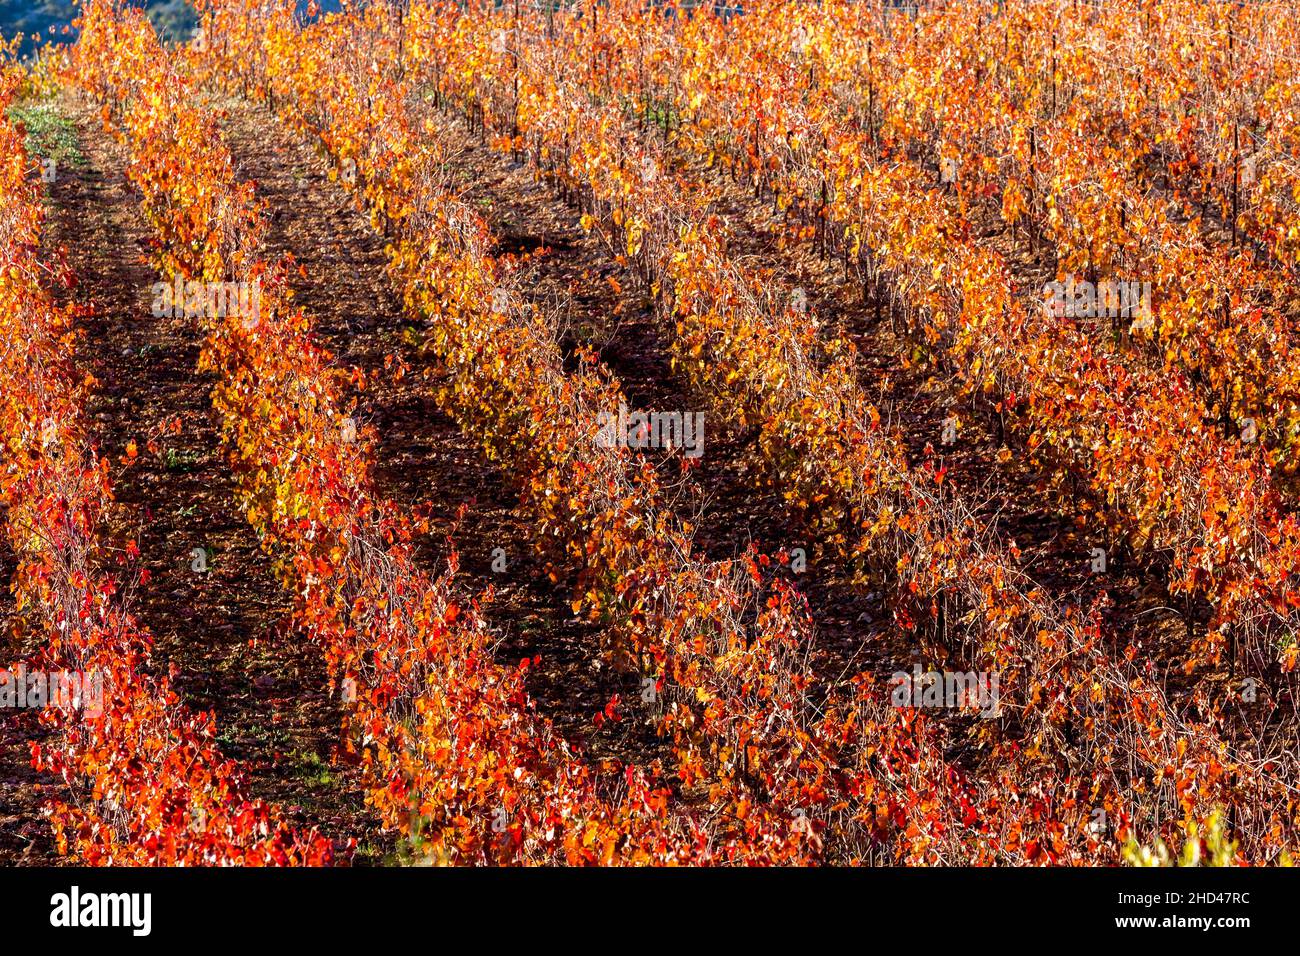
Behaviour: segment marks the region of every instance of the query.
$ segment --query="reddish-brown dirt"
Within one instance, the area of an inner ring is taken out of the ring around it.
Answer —
[[[66,796],[58,781],[36,772],[31,765],[30,743],[44,739],[48,733],[38,725],[32,711],[0,710],[0,865],[57,865],[60,861],[50,828],[40,815],[41,803]],[[6,536],[0,535],[0,580],[5,583],[0,599],[0,667],[15,666],[34,651],[40,635],[28,633],[8,586],[16,570],[16,560]]]

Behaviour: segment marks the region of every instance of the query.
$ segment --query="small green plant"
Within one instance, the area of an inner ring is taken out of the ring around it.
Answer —
[[[418,867],[446,866],[449,862],[444,853],[436,849],[432,843],[425,837],[428,821],[417,812],[413,801],[409,833],[406,840],[398,845],[388,859],[389,863],[401,866]]]
[[[1125,845],[1122,852],[1126,865],[1141,867],[1194,867],[1198,866],[1221,867],[1238,865],[1237,843],[1228,837],[1220,814],[1216,811],[1207,819],[1203,837],[1197,824],[1193,823],[1181,851],[1176,857],[1162,839],[1157,839],[1154,848],[1141,845],[1131,838]],[[1283,866],[1291,866],[1291,855],[1284,853],[1277,863]]]
[[[335,781],[335,776],[329,764],[314,750],[298,750],[293,753],[293,757],[298,767],[299,774],[307,781],[321,786],[331,786]]]
[[[170,472],[187,473],[196,470],[200,457],[195,453],[187,451],[178,451],[175,447],[168,446],[162,454],[162,462],[165,469]]]

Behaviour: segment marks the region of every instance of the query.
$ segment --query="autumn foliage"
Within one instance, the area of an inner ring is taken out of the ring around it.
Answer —
[[[1222,680],[1174,693],[1136,638],[1111,627],[1107,600],[1066,601],[1040,581],[928,446],[919,455],[874,401],[853,341],[795,290],[750,265],[712,187],[721,176],[779,214],[789,240],[836,264],[843,285],[887,314],[918,359],[951,379],[1048,478],[1051,500],[1135,561],[1158,567],[1170,601],[1205,602],[1209,624],[1189,629],[1173,665],[1182,675],[1249,674],[1275,715],[1292,700],[1300,651],[1300,525],[1288,504],[1300,429],[1300,375],[1286,303],[1298,249],[1291,122],[1291,38],[1250,7],[1142,3],[1137,10],[1056,2],[958,0],[908,14],[888,5],[759,3],[738,16],[613,0],[546,11],[422,0],[303,18],[292,3],[199,0],[202,34],[186,48],[164,48],[143,15],[110,0],[89,0],[58,80],[94,105],[124,152],[161,278],[248,283],[260,291],[259,313],[194,320],[240,508],[292,599],[294,621],[318,648],[346,711],[339,751],[364,767],[368,803],[429,862],[455,864],[1115,864],[1131,839],[1177,845],[1227,819],[1234,863],[1276,862],[1297,838],[1296,762],[1239,733],[1241,705]],[[58,741],[35,755],[80,797],[50,810],[62,845],[91,863],[332,863],[349,836],[297,832],[242,790],[238,767],[219,755],[210,716],[190,714],[148,663],[149,636],[119,607],[98,532],[112,485],[83,422],[89,381],[74,363],[75,315],[50,297],[66,269],[36,260],[43,211],[17,129],[1,124],[2,486],[22,608],[48,632],[44,658],[110,674],[111,704],[98,722],[52,711]],[[376,490],[374,432],[355,424],[368,398],[364,374],[340,366],[293,297],[253,183],[240,182],[220,125],[219,93],[258,101],[322,155],[384,242],[388,276],[441,379],[440,405],[511,479],[571,610],[604,627],[593,656],[648,688],[641,701],[612,700],[599,721],[641,707],[670,755],[639,766],[592,758],[564,740],[526,694],[524,668],[494,658],[495,625],[459,582],[456,552],[435,574],[416,555],[429,522]],[[925,659],[1001,676],[997,719],[893,706],[887,684],[868,669],[830,686],[813,665],[817,629],[808,602],[775,557],[753,549],[729,561],[705,557],[652,460],[598,440],[600,413],[630,403],[593,348],[568,349],[560,310],[529,294],[524,270],[448,178],[444,136],[450,127],[481,137],[558,193],[650,302],[675,370],[716,420],[754,433],[763,484],[776,488],[791,520],[852,571],[852,587],[884,591],[895,630]],[[1048,314],[1033,279],[1148,277],[1155,295],[1152,322],[1093,324]]]

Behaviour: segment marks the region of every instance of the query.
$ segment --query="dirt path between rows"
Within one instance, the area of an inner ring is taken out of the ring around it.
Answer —
[[[109,530],[116,549],[133,539],[140,549],[140,561],[119,570],[130,581],[147,571],[147,582],[126,592],[133,611],[154,636],[154,667],[170,669],[185,705],[215,712],[223,753],[244,765],[250,795],[280,803],[294,824],[316,827],[337,841],[358,838],[357,862],[375,861],[391,848],[364,804],[356,769],[333,764],[343,712],[331,697],[321,654],[291,623],[289,598],[274,576],[271,561],[237,507],[233,481],[221,453],[215,416],[210,404],[211,378],[196,372],[201,339],[195,319],[152,316],[156,273],[149,260],[149,230],[141,215],[136,192],[125,179],[123,150],[106,135],[94,114],[69,97],[59,106],[75,123],[87,166],[65,170],[54,186],[48,242],[66,246],[79,283],[71,296],[94,309],[84,325],[81,364],[96,380],[89,413],[100,453],[113,461],[116,499]]]
[[[53,778],[39,773],[32,767],[30,743],[46,739],[48,732],[39,726],[32,711],[2,709],[0,713],[0,866],[19,865],[57,865],[60,861],[51,829],[41,816],[40,807],[46,800],[67,797],[64,788]],[[6,536],[0,532],[0,633],[0,668],[15,664],[32,653],[41,635],[28,633],[9,587],[17,568],[17,561]]]

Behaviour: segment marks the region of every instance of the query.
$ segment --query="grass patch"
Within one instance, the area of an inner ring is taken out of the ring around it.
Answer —
[[[179,450],[169,445],[160,456],[165,470],[174,473],[191,473],[198,470],[200,462],[200,456],[195,452]]]
[[[8,114],[12,121],[21,123],[26,129],[26,148],[30,154],[52,160],[59,166],[85,167],[86,160],[79,147],[75,128],[70,119],[65,116],[51,103],[35,102],[10,106]]]
[[[320,786],[332,786],[335,781],[335,776],[329,764],[314,751],[301,750],[295,752],[292,756],[296,764],[296,768],[300,777],[310,783]]]

